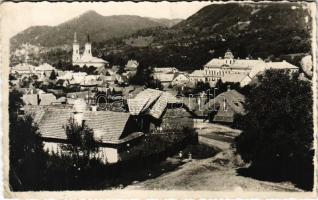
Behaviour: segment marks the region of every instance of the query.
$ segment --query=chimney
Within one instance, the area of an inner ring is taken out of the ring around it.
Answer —
[[[230,85],[227,85],[227,91],[230,91],[231,90]]]
[[[97,110],[97,106],[96,105],[92,105],[91,107],[91,111],[96,112]]]

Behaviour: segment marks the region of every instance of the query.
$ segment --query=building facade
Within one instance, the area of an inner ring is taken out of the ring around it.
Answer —
[[[203,70],[196,70],[189,75],[191,83],[195,84],[198,82],[203,82],[208,83],[213,87],[220,78],[224,82],[239,82],[241,86],[248,84],[250,80],[258,74],[268,69],[280,70],[284,70],[289,71],[293,73],[298,71],[298,67],[291,64],[285,61],[279,62],[266,62],[261,59],[248,59],[250,58],[242,59],[239,58],[235,59],[231,51],[228,49],[223,58],[215,58],[210,61],[204,66]]]

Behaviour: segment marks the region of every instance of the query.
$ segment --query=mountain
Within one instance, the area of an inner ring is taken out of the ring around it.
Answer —
[[[231,49],[235,56],[241,58],[250,57],[268,59],[272,60],[286,58],[288,59],[288,55],[303,55],[303,53],[309,53],[311,49],[311,40],[312,22],[309,11],[305,4],[295,3],[230,3],[225,4],[213,4],[203,8],[189,18],[178,23],[170,28],[154,29],[144,29],[139,31],[128,38],[147,38],[151,37],[151,42],[145,47],[141,48],[137,48],[129,43],[123,44],[121,40],[116,44],[109,42],[104,43],[103,46],[108,47],[107,53],[113,49],[120,53],[109,55],[104,57],[113,60],[119,60],[114,58],[115,56],[125,59],[129,59],[133,58],[139,60],[144,61],[146,65],[161,66],[174,66],[184,70],[193,69],[197,69],[201,67],[212,58],[223,56],[226,49]],[[299,58],[294,56],[290,61],[298,65]]]
[[[72,44],[74,32],[77,32],[77,35],[80,42],[84,42],[86,38],[86,33],[89,33],[94,43],[95,42],[101,42],[116,37],[120,37],[131,34],[137,31],[137,30],[154,27],[169,27],[175,24],[179,20],[159,19],[149,18],[130,15],[103,16],[93,11],[88,11],[78,17],[56,26],[33,26],[18,34],[11,38],[11,49],[13,50],[24,43],[28,43],[39,46],[50,47],[58,46],[68,44]]]

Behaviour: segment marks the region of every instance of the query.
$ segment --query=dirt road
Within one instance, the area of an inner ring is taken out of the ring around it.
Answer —
[[[174,171],[163,174],[161,176],[131,185],[125,188],[128,190],[132,189],[171,190],[197,190],[220,191],[302,191],[289,182],[282,182],[276,183],[258,180],[248,177],[241,176],[237,172],[238,166],[245,164],[234,153],[234,149],[232,149],[230,145],[236,135],[240,134],[240,130],[236,130],[225,126],[201,122],[196,124],[195,128],[197,129],[199,136],[199,142],[211,146],[218,148],[221,151],[216,156],[204,159],[195,159],[181,166]]]

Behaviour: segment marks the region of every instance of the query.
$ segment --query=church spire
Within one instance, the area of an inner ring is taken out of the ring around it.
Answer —
[[[74,43],[77,43],[77,34],[78,33],[74,32]]]

